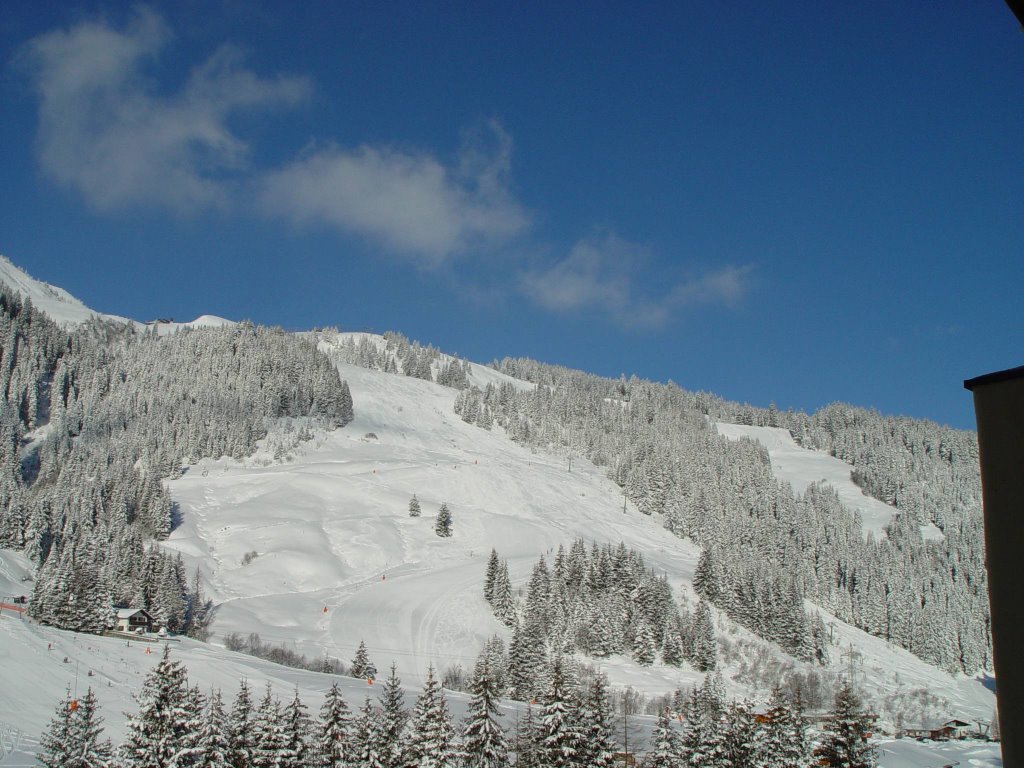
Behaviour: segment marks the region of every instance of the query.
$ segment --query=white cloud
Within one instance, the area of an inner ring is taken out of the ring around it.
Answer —
[[[644,249],[612,234],[606,234],[578,241],[565,258],[551,266],[526,272],[520,276],[520,289],[536,303],[549,310],[565,312],[592,309],[605,312],[614,322],[627,327],[656,327],[664,325],[676,310],[700,304],[733,304],[742,299],[749,287],[749,267],[728,266],[693,279],[677,283],[659,297],[637,295],[633,285],[632,275],[642,268],[649,256]]]
[[[527,227],[529,217],[508,190],[507,177],[511,153],[511,139],[497,121],[491,121],[477,131],[466,134],[456,163],[450,168],[431,155],[365,145],[354,149],[332,146],[318,149],[267,176],[262,183],[261,202],[264,211],[299,224],[327,225],[365,238],[416,258],[424,266],[437,266],[452,256],[476,246],[509,238]]]
[[[152,203],[182,213],[227,203],[229,178],[246,168],[248,147],[227,125],[229,117],[241,110],[292,105],[309,95],[309,85],[304,79],[283,77],[263,80],[242,66],[237,50],[225,46],[193,71],[179,92],[159,96],[144,75],[144,65],[158,55],[170,36],[160,16],[143,7],[122,31],[101,22],[83,22],[70,29],[50,32],[30,41],[20,54],[40,98],[37,149],[42,168],[61,185],[79,191],[90,205],[102,211]]]

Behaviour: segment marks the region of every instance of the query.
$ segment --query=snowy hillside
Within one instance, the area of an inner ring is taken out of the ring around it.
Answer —
[[[134,322],[114,315],[107,315],[94,311],[63,289],[35,279],[16,266],[4,256],[0,255],[0,282],[21,293],[23,297],[30,299],[35,307],[45,312],[56,322],[63,325],[73,325],[81,323],[93,317],[99,317],[120,322]]]
[[[182,554],[187,572],[200,571],[205,591],[216,605],[210,646],[187,640],[175,645],[196,678],[232,691],[241,675],[258,684],[266,678],[285,689],[298,685],[312,708],[331,681],[323,675],[287,670],[223,650],[229,635],[258,633],[263,641],[317,658],[327,656],[349,663],[362,640],[380,671],[394,662],[405,683],[416,686],[428,669],[471,668],[487,639],[496,634],[508,640],[511,632],[495,618],[483,595],[484,570],[492,547],[507,560],[514,588],[523,587],[536,561],[577,540],[635,548],[654,572],[665,575],[677,602],[694,606],[693,578],[701,550],[666,529],[667,514],[642,514],[601,468],[572,451],[572,461],[511,440],[501,427],[467,423],[455,413],[459,390],[429,380],[343,363],[342,346],[358,343],[386,350],[385,337],[324,331],[301,335],[309,354],[341,386],[333,368],[306,337],[329,356],[350,391],[356,417],[342,429],[329,431],[306,417],[276,418],[253,456],[196,460],[167,485],[176,525],[161,548]],[[883,640],[856,629],[808,602],[806,609],[828,627],[827,664],[800,662],[713,610],[721,667],[730,695],[766,698],[766,668],[807,675],[827,690],[848,674],[889,729],[896,716],[944,716],[989,720],[994,706],[991,678],[952,675]],[[0,613],[0,727],[38,734],[76,670],[99,686],[109,729],[118,736],[130,695],[153,658],[123,641],[64,633]],[[774,489],[773,475],[801,492],[817,481],[830,485],[878,538],[898,511],[863,494],[850,478],[851,466],[827,455],[798,447],[787,430],[718,423],[718,432],[732,439],[750,438],[766,446],[772,473],[760,458],[763,474]],[[613,687],[631,686],[650,698],[695,686],[705,678],[692,665],[640,664],[626,656],[582,660],[606,671]],[[0,278],[63,324],[80,323],[97,314],[62,290],[37,281],[0,258]],[[459,367],[469,385],[533,395],[535,385],[488,367],[435,353],[425,375],[437,378],[443,368]],[[185,327],[216,327],[211,335],[247,333],[246,326],[206,315],[191,323],[158,322],[159,339],[144,338],[181,354],[173,342],[200,338],[200,334],[170,335]],[[32,565],[23,554],[0,549],[0,597],[30,593]],[[42,409],[32,431],[23,432],[22,457],[37,451],[58,418]],[[434,516],[443,503],[452,510],[453,536],[443,539],[434,533]],[[184,454],[169,454],[148,460],[172,475]],[[181,395],[167,412],[178,416],[198,398]],[[366,682],[348,680],[346,692],[357,705]],[[233,425],[262,394],[232,411]],[[423,510],[420,518],[408,515],[414,493]],[[933,541],[943,536],[931,523],[922,531]],[[623,402],[605,400],[615,414],[626,412]],[[927,765],[898,748],[907,765]],[[292,344],[297,336],[278,333]],[[990,752],[970,760],[988,761]]]
[[[35,307],[43,311],[59,324],[67,326],[80,324],[94,317],[122,323],[131,323],[138,327],[144,327],[143,323],[115,315],[102,313],[92,309],[63,289],[35,279],[22,270],[5,257],[0,254],[0,282],[19,292],[25,298],[29,298]],[[232,321],[212,315],[203,315],[188,323],[166,322],[154,322],[160,334],[173,332],[182,328],[193,327],[217,327],[234,324]]]
[[[77,634],[29,624],[0,611],[0,739],[0,766],[31,766],[41,730],[52,719],[54,707],[67,689],[77,696],[92,686],[105,718],[105,733],[119,742],[125,734],[125,713],[137,710],[132,696],[139,690],[146,675],[160,657],[158,645]],[[336,681],[349,704],[355,709],[366,696],[378,697],[381,685],[367,686],[366,681],[293,669],[185,639],[172,643],[172,656],[186,664],[191,682],[207,690],[220,688],[229,700],[244,678],[255,692],[262,692],[268,682],[278,698],[287,699],[296,690],[313,713],[318,710],[329,687]],[[1001,766],[998,745],[973,743],[926,744],[903,738],[879,743],[879,768],[931,768],[956,762],[980,768]],[[513,729],[524,708],[521,704],[505,701],[501,711],[503,726]],[[468,695],[448,691],[446,697],[457,721],[466,715]],[[631,728],[632,737],[644,743],[654,718],[636,717]],[[419,691],[416,685],[407,685],[404,696],[410,705]]]
[[[481,593],[484,569],[491,547],[508,559],[514,579],[524,580],[535,559],[578,537],[640,548],[654,568],[667,572],[677,586],[690,582],[698,550],[664,530],[654,518],[623,511],[621,491],[592,466],[577,462],[570,474],[563,460],[534,454],[510,442],[500,431],[486,431],[463,422],[451,412],[456,391],[416,379],[345,366],[341,370],[358,404],[355,421],[345,429],[305,444],[289,462],[269,462],[265,452],[241,463],[226,460],[205,462],[170,484],[185,521],[166,542],[209,573],[211,589],[221,603],[214,628],[220,634],[258,630],[267,641],[295,643],[308,654],[351,658],[360,639],[386,659],[394,658],[410,680],[421,676],[428,666],[471,665],[488,636],[509,633],[493,616]],[[454,537],[442,540],[433,533],[434,514],[446,502],[454,517]],[[408,502],[415,492],[423,508],[423,517],[408,517]],[[648,688],[660,690],[667,684],[662,675],[651,678]],[[252,550],[260,555],[247,566],[241,565],[242,556]]]
[[[795,443],[788,429],[725,423],[720,422],[715,425],[719,433],[731,439],[749,438],[761,444],[768,450],[773,472],[779,480],[790,484],[796,492],[803,493],[813,483],[824,483],[835,490],[844,506],[860,513],[865,534],[872,531],[877,538],[884,536],[884,529],[899,512],[893,507],[866,495],[851,479],[852,466],[823,452],[804,449]],[[942,539],[942,533],[931,523],[920,528],[925,539]]]
[[[342,431],[317,437],[284,462],[272,461],[270,448],[245,461],[204,461],[170,486],[185,520],[166,543],[203,568],[219,603],[216,634],[259,632],[264,640],[290,644],[308,654],[350,658],[361,639],[387,661],[395,660],[405,680],[421,679],[428,665],[469,667],[490,634],[509,636],[481,595],[485,558],[492,547],[509,560],[514,582],[521,585],[535,559],[578,537],[636,547],[687,596],[699,551],[629,505],[624,515],[622,492],[597,468],[576,458],[571,474],[564,459],[533,453],[511,442],[498,428],[490,432],[464,423],[452,414],[455,391],[421,380],[342,365],[356,405],[356,420]],[[959,713],[989,718],[994,698],[979,681],[947,675],[906,652],[828,617],[834,629],[833,665],[843,670],[842,651],[853,644],[863,656],[861,673],[869,687],[890,696],[925,687]],[[643,667],[619,657],[601,662],[615,684],[630,684],[651,695],[700,682],[702,675],[691,668]],[[433,516],[444,501],[454,513],[454,537],[442,540],[433,534]],[[719,616],[727,637],[751,639],[749,634]],[[408,517],[408,501],[416,493],[424,516]],[[818,454],[793,447],[810,465]],[[260,553],[248,566],[240,564],[244,553]],[[753,692],[737,683],[736,693]]]

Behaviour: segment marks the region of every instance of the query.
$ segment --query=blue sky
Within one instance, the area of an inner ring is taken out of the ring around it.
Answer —
[[[836,399],[973,429],[973,410],[962,379],[1022,363],[1024,266],[1024,33],[1002,2],[942,3],[350,3],[293,5],[232,1],[94,5],[8,1],[0,25],[0,251],[35,277],[63,286],[95,309],[142,319],[212,314],[299,329],[333,324],[344,329],[393,329],[475,360],[522,355],[612,376],[631,373],[758,404],[813,410]]]

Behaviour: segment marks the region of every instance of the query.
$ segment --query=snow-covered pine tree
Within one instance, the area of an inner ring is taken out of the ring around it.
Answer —
[[[228,744],[228,763],[233,768],[248,768],[252,763],[255,745],[252,726],[254,713],[251,691],[246,680],[242,679],[239,690],[235,698],[230,716],[227,723],[226,732]]]
[[[208,626],[213,605],[212,601],[206,598],[202,585],[200,569],[197,565],[193,578],[192,585],[188,599],[189,607],[186,618],[187,632],[188,636],[205,642],[209,636]]]
[[[213,690],[210,695],[205,717],[199,733],[198,742],[199,750],[194,759],[193,768],[229,768],[229,748],[227,736],[227,724],[220,690]]]
[[[418,768],[454,768],[457,764],[457,750],[455,744],[455,736],[450,713],[442,688],[435,676],[433,666],[431,665],[422,691],[417,700],[412,717],[407,766]]]
[[[498,705],[500,695],[491,672],[485,664],[477,671],[470,686],[471,697],[462,735],[462,747],[463,765],[467,768],[505,768],[509,765],[505,733],[497,720],[500,716]]]
[[[712,602],[716,601],[719,596],[718,574],[716,572],[714,555],[710,547],[705,547],[699,556],[693,579],[693,587],[699,596]]]
[[[187,672],[181,663],[170,659],[169,646],[165,645],[161,659],[147,675],[138,697],[139,709],[137,713],[128,717],[128,734],[120,749],[121,762],[124,768],[150,768],[169,765],[191,753],[193,747],[189,742],[194,724],[187,682]]]
[[[365,642],[361,640],[354,658],[352,660],[350,670],[350,676],[357,678],[368,678],[369,672],[374,666],[369,658]]]
[[[278,768],[284,759],[286,748],[285,724],[282,720],[280,703],[273,694],[272,685],[267,681],[264,697],[256,707],[252,723],[253,738],[253,746],[251,764],[251,768]]]
[[[778,686],[773,690],[767,705],[767,709],[754,734],[754,759],[756,764],[762,768],[788,768],[792,766],[804,766],[810,764],[810,752],[807,745],[806,728],[798,702],[790,702]]]
[[[312,756],[310,745],[312,734],[312,726],[307,708],[301,700],[296,686],[293,698],[285,707],[283,713],[284,739],[284,750],[279,764],[280,768],[307,768]]]
[[[677,626],[673,624],[666,631],[662,649],[662,661],[666,664],[672,666],[680,666],[684,659],[684,649],[682,636]]]
[[[496,571],[494,583],[492,604],[495,616],[508,627],[513,627],[517,619],[515,603],[509,574],[507,561],[502,560]]]
[[[99,706],[94,692],[90,686],[84,695],[78,702],[71,725],[71,747],[67,768],[107,768],[112,764],[114,752],[110,739],[102,739],[103,727],[103,719],[99,714]]]
[[[638,621],[634,634],[632,654],[634,661],[644,666],[649,666],[655,661],[657,650],[655,643],[653,634],[647,621],[641,617]]]
[[[452,515],[446,503],[442,503],[437,514],[435,522],[435,532],[438,537],[450,537],[452,534]]]
[[[410,517],[419,517],[421,514],[421,507],[419,502],[415,493],[414,493],[410,500],[408,508],[408,513]]]
[[[710,609],[705,602],[700,601],[695,612],[692,632],[693,638],[693,656],[691,660],[696,669],[703,672],[716,669],[717,660],[717,643],[715,639],[713,623],[711,617]]]
[[[725,711],[724,694],[724,685],[720,673],[706,674],[703,684],[694,690],[686,707],[686,727],[680,743],[680,750],[684,765],[697,765],[708,768],[729,768],[724,735],[721,720]]]
[[[755,735],[757,724],[749,702],[741,701],[733,701],[726,708],[723,731],[725,744],[725,752],[729,768],[734,768],[738,766],[752,766],[756,753],[756,739]],[[800,763],[792,764],[799,768]]]
[[[544,701],[540,716],[539,732],[540,738],[538,744],[541,764],[549,768],[566,768],[579,765],[580,756],[584,750],[584,735],[582,725],[578,721],[578,706],[568,679],[568,672],[565,661],[561,656],[556,656],[552,662],[550,683]]]
[[[314,754],[312,764],[317,768],[347,768],[356,761],[352,741],[353,721],[347,704],[337,684],[333,683],[320,710],[319,722],[316,727]]]
[[[525,713],[521,719],[517,718],[513,745],[516,757],[514,765],[518,768],[541,768],[537,743],[538,739],[537,724],[534,714],[534,706],[527,701]]]
[[[382,750],[383,745],[380,736],[380,714],[374,708],[369,696],[367,696],[363,705],[360,709],[355,721],[353,735],[353,746],[355,757],[354,764],[360,768],[386,768],[385,757]]]
[[[529,701],[544,689],[544,683],[547,673],[548,660],[544,637],[543,628],[538,618],[531,615],[526,618],[523,623],[514,626],[509,651],[509,681],[513,698]]]
[[[40,738],[40,751],[36,758],[46,768],[108,768],[112,763],[114,749],[109,739],[102,739],[103,727],[95,694],[90,687],[81,699],[72,699],[69,690],[64,699],[58,703],[55,717]]]
[[[485,574],[484,589],[484,599],[493,606],[495,597],[495,586],[500,564],[499,558],[496,549],[492,548],[489,558]]]
[[[397,672],[396,664],[392,663],[389,674],[384,684],[381,696],[381,711],[378,734],[382,759],[385,768],[403,768],[407,750],[405,731],[409,716],[404,707],[404,693]]]
[[[206,698],[202,693],[200,687],[197,685],[189,688],[187,698],[188,719],[185,725],[185,735],[183,739],[183,748],[179,754],[178,765],[190,765],[197,760],[201,750],[200,742],[204,720],[204,715],[207,704]]]
[[[40,750],[36,757],[45,768],[63,768],[69,763],[74,747],[72,739],[72,723],[75,711],[72,706],[72,699],[70,689],[68,689],[64,698],[58,702],[54,715],[47,728],[40,736]]]
[[[651,732],[650,743],[651,747],[643,763],[644,768],[683,768],[684,764],[681,757],[681,746],[680,737],[673,724],[673,720],[667,708],[661,710]]]
[[[870,723],[859,698],[851,689],[849,682],[844,682],[836,695],[833,708],[823,727],[824,735],[814,752],[819,764],[845,768],[874,768],[877,762],[877,754],[867,735],[870,729]]]
[[[612,768],[615,763],[616,746],[613,735],[613,713],[608,691],[607,677],[599,672],[591,682],[580,712],[580,718],[583,726],[584,736],[581,752],[581,764],[593,768]]]

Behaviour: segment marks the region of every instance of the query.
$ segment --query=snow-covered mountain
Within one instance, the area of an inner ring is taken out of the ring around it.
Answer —
[[[23,298],[30,299],[35,307],[45,312],[52,320],[62,325],[76,325],[95,317],[99,317],[121,322],[132,322],[127,319],[94,311],[63,289],[35,279],[15,265],[4,256],[0,254],[0,282],[19,292]]]
[[[34,278],[12,263],[7,257],[0,255],[0,282],[20,293],[23,298],[30,299],[35,307],[43,311],[53,320],[62,326],[74,326],[94,318],[99,318],[119,323],[126,323],[138,327],[143,327],[144,323],[115,315],[99,312],[90,308],[65,290]],[[184,327],[218,327],[233,324],[232,321],[212,315],[203,315],[190,322],[180,323],[169,321],[153,321],[159,333],[169,333]]]
[[[328,331],[312,335],[320,350],[331,357],[351,392],[356,417],[341,430],[311,429],[299,439],[295,431],[307,428],[288,419],[275,423],[251,456],[201,458],[167,483],[178,524],[160,547],[182,556],[189,574],[198,567],[206,592],[216,605],[210,646],[185,640],[180,651],[198,677],[231,690],[239,675],[299,688],[316,708],[330,678],[316,673],[286,671],[221,649],[227,636],[257,632],[263,640],[313,656],[350,660],[362,640],[381,670],[394,662],[404,682],[416,685],[428,668],[471,667],[488,637],[511,637],[482,595],[484,572],[492,548],[507,560],[514,586],[523,586],[535,561],[582,537],[587,543],[625,545],[641,552],[648,566],[666,577],[678,600],[694,606],[693,579],[701,549],[667,530],[659,515],[641,514],[607,472],[584,458],[539,451],[513,441],[501,426],[484,429],[455,415],[459,390],[428,381],[337,361],[344,346],[357,342],[387,349],[384,337]],[[990,678],[950,674],[807,603],[829,629],[829,661],[824,667],[797,660],[715,611],[725,680],[732,695],[764,697],[751,670],[760,664],[791,665],[831,681],[850,672],[889,727],[896,707],[917,708],[923,716],[954,714],[962,718],[989,720],[994,704]],[[67,684],[99,686],[109,729],[118,734],[131,692],[153,660],[141,649],[116,640],[77,636],[0,614],[0,723],[32,735],[43,729]],[[868,529],[879,535],[898,510],[863,495],[850,480],[850,467],[834,457],[798,446],[784,429],[720,423],[717,428],[731,438],[750,437],[767,447],[774,475],[799,490],[819,481],[834,487],[842,501],[862,513]],[[625,655],[585,660],[606,671],[614,687],[629,685],[651,697],[698,685],[705,676],[689,665],[638,664]],[[4,259],[0,259],[0,279],[60,323],[79,323],[97,314],[62,290],[34,280]],[[22,554],[0,549],[0,594],[27,592],[33,564]],[[469,366],[469,384],[531,393],[537,385],[478,364]],[[450,539],[434,535],[434,515],[443,503],[450,507],[455,525]],[[229,321],[205,316],[190,324],[162,324],[160,333],[172,333],[182,327],[230,326]],[[940,541],[943,533],[931,523],[921,523],[924,536]],[[423,509],[420,518],[408,515],[409,500],[415,495]],[[366,683],[348,682],[354,701]],[[441,354],[434,368],[458,361]]]

